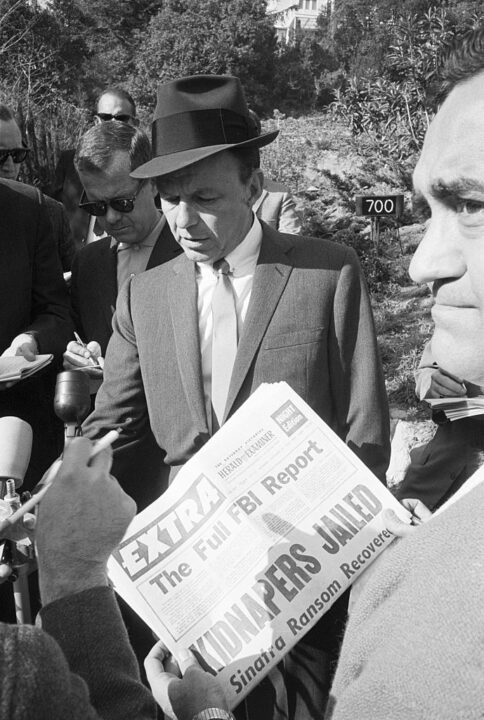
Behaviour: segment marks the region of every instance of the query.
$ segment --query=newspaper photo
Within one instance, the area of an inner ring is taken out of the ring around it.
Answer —
[[[109,562],[109,576],[117,592],[165,643],[176,658],[178,648],[191,647],[205,668],[217,675],[224,686],[231,707],[235,707],[285,655],[321,617],[393,538],[382,520],[382,509],[391,508],[406,522],[408,513],[356,456],[285,382],[262,385],[179,473],[164,495],[135,517],[124,538]]]

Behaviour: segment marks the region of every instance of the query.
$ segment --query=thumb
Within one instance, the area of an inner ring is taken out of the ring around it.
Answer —
[[[193,652],[187,649],[181,649],[177,655],[177,661],[182,675],[184,675],[188,669],[192,669],[196,668],[201,670],[202,669]]]
[[[414,529],[408,524],[402,521],[392,509],[385,509],[383,512],[382,517],[386,525],[387,530],[393,534],[398,537],[404,537],[412,533]]]
[[[90,351],[93,356],[97,358],[101,355],[101,348],[99,342],[95,341],[90,341],[87,345],[87,349]]]
[[[18,347],[15,354],[18,356],[23,356],[26,360],[31,362],[35,360],[36,358],[35,352],[33,350],[26,342]]]

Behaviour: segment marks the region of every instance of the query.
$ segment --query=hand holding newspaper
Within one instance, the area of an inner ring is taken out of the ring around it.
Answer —
[[[334,602],[393,539],[381,518],[383,509],[391,508],[405,521],[410,515],[381,483],[285,382],[262,385],[180,472],[166,493],[136,517],[107,565],[115,589],[165,643],[176,658],[178,648],[191,647],[206,667],[219,677],[234,708],[328,610]]]

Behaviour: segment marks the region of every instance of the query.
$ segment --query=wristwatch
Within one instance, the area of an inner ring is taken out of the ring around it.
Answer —
[[[219,708],[208,708],[199,712],[193,716],[192,720],[236,720],[233,714],[227,710]]]

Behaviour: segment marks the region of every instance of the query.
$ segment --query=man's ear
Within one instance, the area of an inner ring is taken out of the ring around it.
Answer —
[[[149,180],[151,191],[151,192],[154,198],[158,195],[158,190],[154,178],[152,178]]]
[[[248,204],[250,208],[262,194],[264,178],[261,168],[256,168],[258,169],[254,169],[248,185],[249,193]]]

